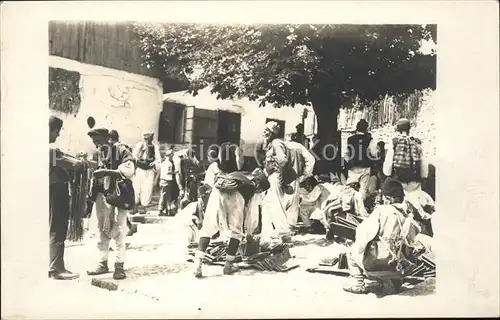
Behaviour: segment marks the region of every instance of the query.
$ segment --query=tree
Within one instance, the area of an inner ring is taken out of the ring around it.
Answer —
[[[424,54],[419,50],[423,41],[432,41],[436,39],[436,25],[430,25],[256,25],[153,24],[148,23],[134,23],[134,29],[138,36],[144,64],[158,72],[161,77],[166,76],[181,79],[189,79],[189,92],[196,94],[202,88],[209,86],[219,99],[248,97],[252,101],[259,100],[261,105],[268,103],[278,107],[293,106],[297,104],[312,105],[318,120],[319,147],[341,141],[337,132],[337,117],[342,104],[347,100],[356,97],[362,101],[372,101],[386,94],[408,94],[424,88],[435,88],[435,77],[436,61],[435,52]]]

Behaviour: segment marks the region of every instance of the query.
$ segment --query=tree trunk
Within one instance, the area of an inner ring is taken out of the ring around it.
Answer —
[[[312,104],[317,117],[319,142],[313,146],[312,150],[319,159],[316,159],[315,174],[323,174],[331,172],[336,173],[341,170],[341,135],[339,130],[338,132],[338,118],[340,107],[340,101],[331,100],[327,102],[316,102]]]

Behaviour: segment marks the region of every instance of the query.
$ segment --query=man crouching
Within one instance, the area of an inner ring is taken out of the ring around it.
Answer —
[[[381,283],[384,294],[392,294],[396,292],[401,284],[402,274],[408,265],[407,257],[412,248],[416,235],[421,231],[413,217],[412,210],[404,200],[405,195],[401,183],[388,177],[382,185],[382,193],[385,204],[377,206],[371,215],[359,225],[356,231],[356,240],[350,249],[348,260],[350,276],[350,281],[344,286],[344,290],[352,293],[363,294],[370,291],[365,282],[366,278],[375,278]]]

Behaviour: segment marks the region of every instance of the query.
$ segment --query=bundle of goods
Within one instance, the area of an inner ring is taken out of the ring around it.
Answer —
[[[263,271],[270,271],[285,272],[300,266],[292,261],[291,260],[292,257],[289,250],[290,246],[289,244],[282,243],[273,246],[264,252],[255,252],[255,248],[250,249],[248,245],[242,244],[236,256],[235,263],[241,268],[254,268]],[[215,242],[210,244],[204,256],[204,262],[210,264],[219,265],[223,266],[227,256],[226,249],[228,244],[221,242]],[[195,244],[191,244],[189,252],[191,256],[195,256]],[[188,259],[191,263],[192,259]]]
[[[211,242],[209,246],[206,251],[203,259],[205,263],[212,264],[219,262],[224,262],[226,258],[227,254],[226,252],[227,244],[221,241]],[[198,244],[193,243],[189,245],[189,255],[195,256],[195,252]],[[241,256],[237,255],[235,262],[241,262]]]
[[[433,258],[429,254],[425,253],[417,257],[417,263],[415,267],[411,270],[407,276],[410,279],[424,281],[428,278],[436,278],[436,266]]]
[[[318,267],[314,267],[305,270],[312,273],[324,273],[337,275],[342,276],[348,276],[349,274],[347,257],[346,253],[341,253],[337,256],[324,258],[320,262]]]
[[[330,233],[335,236],[353,241],[355,240],[355,232],[358,225],[362,222],[364,218],[350,213],[341,213],[334,215],[330,224]]]
[[[70,182],[69,186],[70,190],[70,218],[67,239],[70,241],[78,241],[82,239],[84,233],[83,222],[83,218],[87,216],[87,196],[90,188],[91,178],[91,171],[87,162],[84,162],[83,169],[78,172],[70,172]]]

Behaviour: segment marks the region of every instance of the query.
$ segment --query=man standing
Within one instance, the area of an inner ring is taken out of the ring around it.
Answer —
[[[288,223],[291,227],[295,227],[297,223],[298,217],[300,210],[299,204],[300,200],[299,185],[305,179],[312,176],[315,163],[315,157],[307,150],[305,146],[297,142],[287,140],[289,141],[285,141],[285,147],[289,150],[290,160],[289,158],[290,164],[297,174],[297,179],[289,185],[293,188],[293,193],[290,195],[285,195],[287,206],[286,214]]]
[[[133,151],[133,157],[135,158],[137,167],[133,181],[134,185],[136,208],[133,213],[139,212],[142,214],[146,214],[146,207],[150,204],[152,196],[156,173],[161,163],[161,158],[159,146],[156,142],[153,142],[154,134],[153,132],[145,132],[143,141],[137,143]]]
[[[266,157],[264,163],[265,170],[270,173],[269,178],[270,188],[263,200],[262,209],[262,237],[265,241],[269,241],[273,233],[283,237],[289,236],[291,231],[286,212],[287,208],[285,197],[285,192],[290,191],[287,185],[296,180],[296,176],[291,178],[287,176],[291,170],[286,170],[289,165],[290,153],[282,139],[278,138],[278,134],[280,130],[278,123],[272,121],[267,123],[263,134],[264,138],[264,147],[266,151]],[[273,225],[275,230],[273,232]]]
[[[357,124],[355,134],[349,137],[347,143],[347,149],[344,156],[346,163],[346,168],[348,171],[348,179],[355,180],[360,183],[360,194],[361,202],[364,202],[367,196],[367,188],[372,166],[378,155],[378,147],[375,141],[368,132],[368,122],[362,118]],[[368,215],[366,208],[362,205],[360,209],[360,214],[364,216]]]
[[[173,155],[173,151],[169,148],[165,153],[165,158],[161,164],[160,173],[160,178],[159,185],[161,189],[159,204],[159,216],[173,216],[176,210],[174,200],[172,196],[172,190],[174,182],[174,169],[172,159]]]
[[[186,202],[188,195],[189,197],[188,188],[189,188],[188,181],[189,176],[193,173],[198,173],[199,169],[199,162],[196,156],[196,151],[191,147],[186,148],[175,152],[172,159],[174,166],[174,171],[176,187],[178,191],[178,199],[182,202]],[[178,207],[182,210],[183,205],[181,202]],[[191,199],[192,201],[196,201],[195,199]]]
[[[119,133],[115,130],[111,130],[109,133],[109,144],[112,146],[119,144],[125,147],[132,153],[132,149],[128,145],[121,143],[119,137]],[[129,218],[127,216],[127,225],[129,229],[127,235],[130,236],[137,232],[137,226],[132,224]]]
[[[108,144],[109,138],[109,133],[107,129],[101,128],[91,130],[88,134],[92,140],[99,152],[98,157],[98,170],[93,171],[94,177],[93,186],[91,192],[91,199],[95,202],[99,233],[98,248],[100,252],[100,260],[96,268],[87,271],[87,275],[97,275],[109,272],[108,261],[110,241],[113,237],[115,241],[117,254],[116,255],[113,278],[117,280],[125,279],[126,275],[124,271],[125,245],[125,240],[127,225],[127,217],[129,210],[112,205],[108,202],[109,196],[117,186],[119,180],[130,179],[133,177],[135,169],[132,154],[125,146],[118,144],[111,146]],[[134,199],[128,199],[131,207]]]
[[[65,154],[53,145],[58,137],[64,121],[52,115],[49,119],[49,186],[49,250],[50,254],[49,277],[60,280],[68,280],[77,279],[79,275],[66,270],[64,260],[65,242],[68,230],[68,225],[70,213],[70,198],[68,185],[69,177],[66,170],[78,170],[82,168],[82,161],[76,159]]]
[[[292,141],[299,143],[305,146],[309,145],[308,144],[308,139],[306,135],[304,133],[304,126],[302,123],[298,123],[296,127],[296,132],[292,134],[292,138],[291,136]]]
[[[410,136],[410,131],[411,125],[409,119],[399,119],[396,125],[397,136],[392,139],[388,145],[384,164],[383,173],[397,180],[402,183],[406,195],[411,192],[421,190],[421,184],[422,180],[427,178],[428,174],[428,167],[426,162],[424,161],[421,141],[417,138]]]

